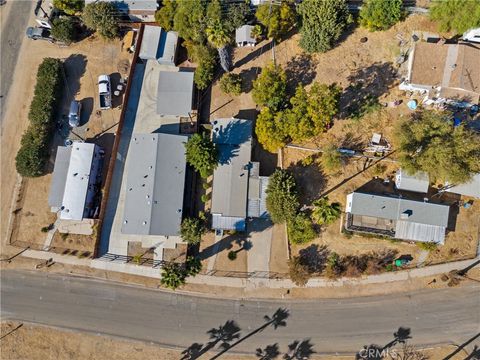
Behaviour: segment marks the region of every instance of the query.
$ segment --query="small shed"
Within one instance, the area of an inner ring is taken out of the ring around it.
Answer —
[[[143,60],[156,60],[159,64],[175,66],[178,41],[178,33],[171,31],[167,32],[159,26],[145,25],[139,56]]]
[[[244,25],[239,28],[236,29],[236,35],[235,33],[236,42],[238,47],[251,46],[255,46],[256,44],[256,39],[252,36],[252,32],[253,26],[249,25]]]
[[[395,184],[398,189],[408,191],[423,193],[427,193],[429,186],[429,175],[425,172],[417,172],[414,174],[408,174],[405,170],[400,169],[397,173],[395,177]]]

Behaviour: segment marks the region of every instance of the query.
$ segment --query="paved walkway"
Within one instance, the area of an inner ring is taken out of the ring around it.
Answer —
[[[341,278],[335,281],[330,280],[323,278],[311,278],[305,286],[306,288],[329,287],[340,287],[346,285],[357,285],[376,284],[408,280],[412,278],[417,278],[438,275],[454,270],[463,269],[480,260],[479,258],[455,262],[395,272],[390,272],[377,275],[371,275],[358,278]],[[71,256],[33,250],[27,250],[22,255],[30,258],[47,259],[51,258],[56,262],[74,265],[89,266],[99,269],[133,274],[157,278],[161,278],[159,269],[155,269],[148,267],[131,264],[124,264],[94,259],[81,259]],[[289,279],[240,278],[232,277],[225,277],[201,275],[188,278],[188,283],[215,286],[221,286],[251,289],[264,287],[273,289],[292,288],[299,288]]]

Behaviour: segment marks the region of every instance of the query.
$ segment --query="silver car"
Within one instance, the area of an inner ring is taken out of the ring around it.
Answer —
[[[69,116],[69,124],[72,128],[80,126],[81,103],[80,101],[74,100],[73,100],[70,105]]]

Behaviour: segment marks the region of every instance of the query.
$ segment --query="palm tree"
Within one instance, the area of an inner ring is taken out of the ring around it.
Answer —
[[[232,40],[231,35],[224,25],[221,21],[216,21],[206,28],[206,32],[209,43],[217,49],[222,69],[226,72],[228,72],[232,66],[229,52],[228,47]]]
[[[328,197],[324,197],[316,200],[311,204],[315,207],[312,212],[312,217],[316,223],[321,224],[327,225],[333,223],[337,219],[338,219],[341,213],[341,207],[339,203],[328,203]]]

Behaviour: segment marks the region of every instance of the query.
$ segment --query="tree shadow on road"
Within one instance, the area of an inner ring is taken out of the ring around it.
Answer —
[[[357,353],[355,359],[358,360],[380,360],[384,359],[389,352],[390,349],[399,344],[406,344],[407,340],[411,339],[411,332],[410,328],[403,327],[399,327],[397,331],[395,331],[393,335],[393,339],[385,345],[381,346],[376,344],[365,345],[362,350]]]

